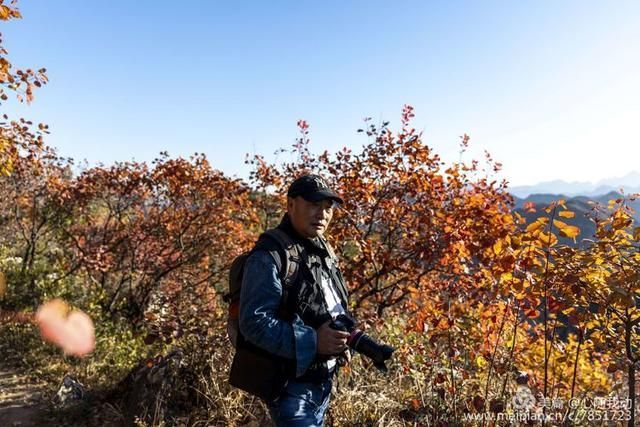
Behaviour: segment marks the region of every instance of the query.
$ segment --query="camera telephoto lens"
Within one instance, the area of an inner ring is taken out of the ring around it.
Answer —
[[[387,373],[387,368],[384,362],[390,358],[395,349],[385,344],[378,343],[372,338],[363,332],[359,330],[349,338],[349,346],[358,352],[370,358],[373,362],[374,366],[383,372]]]
[[[360,330],[355,328],[356,323],[354,319],[344,314],[340,314],[332,322],[330,326],[334,329],[349,332],[351,333],[347,341],[348,346],[357,352],[366,356],[372,360],[375,367],[386,374],[387,370],[385,363],[391,356],[395,349],[385,344],[381,344],[377,342],[372,338]]]

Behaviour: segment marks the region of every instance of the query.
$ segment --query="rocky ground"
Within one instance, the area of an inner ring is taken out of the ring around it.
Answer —
[[[5,366],[0,360],[0,418],[2,426],[12,427],[15,426],[34,426],[43,425],[45,412],[47,405],[45,395],[46,393],[44,384],[31,380],[28,376],[23,373],[19,373],[16,369],[10,366]]]

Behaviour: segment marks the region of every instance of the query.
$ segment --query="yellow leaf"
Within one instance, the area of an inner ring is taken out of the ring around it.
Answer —
[[[559,220],[553,220],[553,224],[559,229],[561,230],[569,225]]]
[[[555,245],[557,242],[557,237],[552,233],[541,232],[538,236],[538,239],[545,245],[550,247]]]
[[[574,218],[575,216],[574,212],[566,210],[567,211],[562,211],[557,214],[561,217],[566,218]]]
[[[527,298],[528,294],[524,292],[520,293],[515,293],[514,296],[517,300],[521,301]]]
[[[580,232],[580,229],[576,226],[567,225],[567,226],[561,229],[560,228],[559,234],[563,237],[574,238],[578,236]]]
[[[542,217],[540,217],[534,222],[527,226],[526,231],[530,233],[531,233],[542,230],[547,223],[549,219]]]
[[[639,240],[640,238],[640,227],[636,227],[633,232],[633,239],[635,240]]]
[[[476,363],[478,367],[483,368],[487,366],[487,362],[485,358],[481,355],[480,355],[476,357]]]
[[[559,234],[564,237],[574,238],[578,235],[580,231],[578,227],[569,225],[563,222],[558,220],[554,220],[553,222],[555,226],[559,229]]]
[[[500,281],[504,283],[505,282],[509,282],[512,278],[513,277],[511,273],[509,272],[505,272],[507,273],[502,273],[500,277]]]
[[[494,244],[493,247],[493,251],[495,255],[499,255],[502,251],[502,242],[501,240],[497,240]]]

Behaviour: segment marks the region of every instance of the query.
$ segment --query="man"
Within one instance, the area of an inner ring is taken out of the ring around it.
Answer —
[[[295,244],[301,260],[295,282],[286,297],[289,316],[282,316],[283,285],[278,268],[283,265],[282,260],[273,259],[275,251],[268,241],[257,247],[245,263],[241,292],[239,325],[242,336],[253,345],[285,360],[289,367],[284,389],[273,399],[267,401],[271,415],[277,426],[322,426],[329,402],[333,378],[339,363],[350,358],[347,348],[348,333],[330,328],[331,320],[347,310],[347,291],[332,251],[323,236],[332,218],[334,207],[344,201],[318,175],[304,175],[293,182],[288,189],[287,212],[277,228],[285,232]],[[345,359],[337,360],[335,355],[341,355]],[[287,256],[282,250],[280,257]]]

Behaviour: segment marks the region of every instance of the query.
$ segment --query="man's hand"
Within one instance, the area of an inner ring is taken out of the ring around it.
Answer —
[[[352,357],[349,349],[347,349],[336,358],[337,362],[339,366],[343,367],[350,363]]]
[[[344,352],[347,348],[347,339],[350,333],[333,329],[329,326],[331,322],[330,320],[321,325],[316,331],[317,333],[317,348],[316,350],[318,354],[329,355],[336,355]]]

